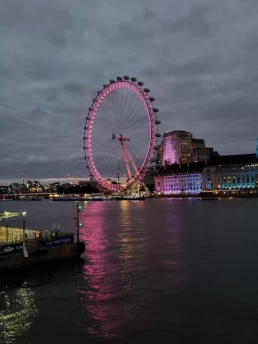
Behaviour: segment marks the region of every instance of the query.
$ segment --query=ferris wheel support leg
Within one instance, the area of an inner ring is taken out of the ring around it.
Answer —
[[[148,197],[151,196],[151,193],[149,189],[145,183],[143,181],[142,184],[146,193]]]
[[[121,140],[121,144],[123,156],[125,163],[128,175],[128,179],[129,177],[131,180],[132,175],[131,174],[130,166],[129,165],[129,161],[127,155],[127,154],[124,143]]]
[[[138,169],[128,149],[124,143],[124,148],[127,154],[127,156],[134,169],[136,174],[138,173]]]

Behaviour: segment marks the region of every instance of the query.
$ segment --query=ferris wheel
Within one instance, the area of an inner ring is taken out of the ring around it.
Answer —
[[[152,163],[157,161],[157,151],[159,150],[158,139],[161,136],[158,131],[158,126],[161,122],[157,118],[158,108],[154,107],[153,103],[155,99],[149,95],[150,90],[144,87],[144,83],[133,77],[124,76],[109,81],[109,83],[104,85],[93,100],[86,118],[86,123],[84,129],[84,145],[85,157],[91,178],[96,181],[100,189],[114,192],[123,190],[136,183],[141,183]]]

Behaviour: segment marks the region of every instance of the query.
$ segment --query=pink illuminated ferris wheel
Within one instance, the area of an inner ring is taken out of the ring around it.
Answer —
[[[116,192],[127,188],[137,182],[142,182],[144,177],[151,165],[157,158],[156,153],[159,148],[158,141],[160,135],[158,132],[158,126],[160,122],[157,118],[158,109],[153,104],[155,99],[149,96],[150,89],[144,87],[144,83],[134,78],[125,77],[117,77],[116,80],[110,80],[109,84],[103,85],[102,89],[93,100],[92,104],[89,110],[84,129],[84,145],[85,157],[91,178],[95,180],[101,189]]]

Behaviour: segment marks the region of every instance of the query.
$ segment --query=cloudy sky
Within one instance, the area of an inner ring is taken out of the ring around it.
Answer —
[[[0,0],[0,130],[1,158],[0,181],[19,180],[23,172],[26,179],[32,179],[65,177],[69,173],[73,176],[86,175],[82,138],[85,118],[92,99],[103,84],[119,75],[135,76],[149,87],[160,110],[161,132],[177,129],[192,131],[196,137],[204,138],[208,146],[214,146],[221,154],[254,152],[258,133],[258,4],[256,0],[74,0]]]

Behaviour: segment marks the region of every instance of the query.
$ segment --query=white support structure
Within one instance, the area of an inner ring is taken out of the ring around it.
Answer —
[[[128,149],[125,144],[125,141],[130,141],[130,138],[126,137],[124,137],[121,135],[112,134],[112,139],[116,139],[116,140],[120,141],[122,150],[123,156],[125,163],[128,175],[128,178],[131,179],[132,177],[132,175],[129,163],[131,164],[136,174],[138,173],[138,169]]]
[[[125,163],[128,175],[128,176],[131,180],[131,176],[132,177],[130,168],[129,164],[129,160],[128,160],[125,148],[125,146],[122,142],[121,140],[121,144],[123,156]]]
[[[136,174],[138,173],[138,169],[128,149],[125,144],[123,144],[125,149],[127,153],[127,156],[132,165],[134,169]]]

